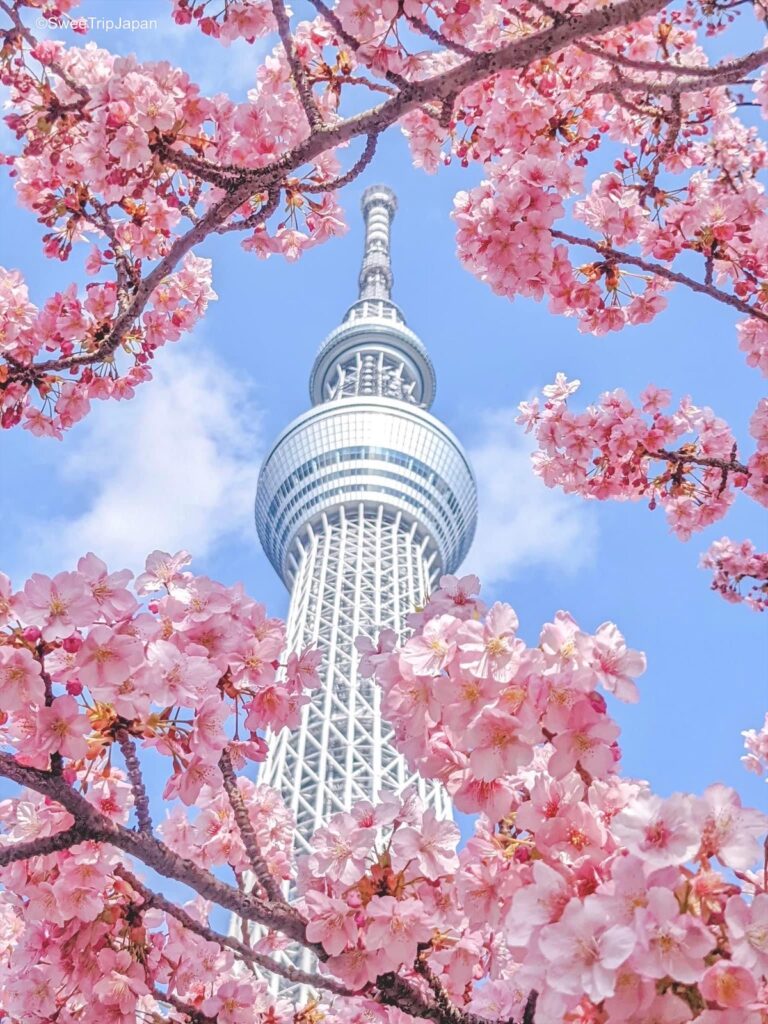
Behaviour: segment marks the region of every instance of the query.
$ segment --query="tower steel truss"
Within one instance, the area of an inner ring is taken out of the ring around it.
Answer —
[[[292,651],[311,646],[322,650],[321,686],[303,709],[300,728],[273,736],[260,780],[278,789],[297,818],[296,853],[306,852],[312,834],[335,812],[349,809],[357,799],[375,801],[383,790],[400,790],[412,781],[441,816],[450,814],[450,803],[440,787],[412,775],[393,744],[392,730],[382,718],[378,688],[359,675],[355,638],[388,627],[403,635],[407,615],[423,602],[442,574],[457,569],[473,538],[476,518],[476,488],[472,470],[458,440],[428,411],[435,394],[435,373],[428,353],[391,298],[390,232],[397,201],[389,188],[375,185],[364,192],[362,203],[366,232],[358,299],[319,349],[310,378],[311,409],[294,420],[277,439],[261,468],[256,499],[256,525],[265,552],[291,592],[288,638]]]

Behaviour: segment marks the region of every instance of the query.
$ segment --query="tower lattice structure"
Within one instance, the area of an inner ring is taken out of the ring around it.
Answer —
[[[355,639],[387,627],[403,635],[407,615],[423,602],[442,574],[453,572],[464,558],[473,537],[476,519],[476,484],[467,457],[455,436],[428,411],[435,396],[435,373],[427,351],[392,300],[390,231],[397,204],[392,190],[375,185],[364,192],[365,248],[359,279],[359,296],[320,348],[310,376],[311,408],[292,422],[277,438],[263,464],[257,488],[256,525],[264,550],[291,593],[287,640],[291,649],[320,648],[322,684],[302,711],[300,728],[274,736],[259,780],[276,788],[297,817],[296,853],[306,852],[311,834],[335,812],[348,810],[357,799],[376,800],[382,790],[398,791],[413,781],[440,816],[451,812],[443,789],[412,775],[394,746],[391,728],[382,717],[378,687],[359,676]]]

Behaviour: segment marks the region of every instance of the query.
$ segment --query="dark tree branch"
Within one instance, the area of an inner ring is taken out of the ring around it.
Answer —
[[[105,335],[93,349],[29,365],[22,370],[10,369],[4,388],[18,380],[30,387],[39,375],[99,363],[115,352],[147,306],[154,291],[191,249],[211,234],[220,231],[235,211],[253,195],[265,191],[272,194],[284,187],[286,178],[321,155],[360,136],[378,135],[409,112],[429,104],[449,101],[469,85],[503,71],[526,67],[533,61],[549,56],[575,42],[600,35],[614,28],[634,22],[661,9],[666,0],[619,0],[581,14],[564,16],[562,22],[506,44],[493,51],[479,53],[453,68],[422,80],[410,82],[398,78],[402,88],[398,94],[375,107],[330,126],[323,125],[310,132],[308,138],[266,168],[244,169],[227,183],[224,195],[210,206],[197,222],[175,240],[165,255],[132,291],[131,299],[114,319]],[[321,0],[311,0],[341,36],[347,35],[333,13]],[[182,159],[177,153],[171,160]]]
[[[578,46],[586,52],[615,66],[652,73],[656,78],[646,82],[621,78],[622,86],[640,91],[659,93],[668,95],[690,91],[696,91],[717,86],[737,83],[746,75],[768,63],[768,47],[758,50],[739,58],[722,62],[713,66],[700,66],[674,65],[664,62],[635,59],[601,49],[588,43],[582,43]],[[671,75],[671,81],[658,81],[660,75]]]
[[[370,163],[375,153],[378,141],[378,135],[372,133],[367,139],[363,152],[351,169],[344,174],[326,183],[310,184],[301,185],[301,191],[307,193],[323,193],[337,190],[348,184],[360,175]]]
[[[164,992],[156,986],[152,990],[153,997],[159,1002],[163,1002],[172,1007],[175,1011],[187,1015],[192,1024],[217,1024],[217,1019],[210,1017],[173,994],[169,992]]]
[[[153,907],[173,917],[188,930],[208,941],[215,942],[223,948],[230,949],[243,961],[278,975],[298,984],[304,984],[342,996],[352,996],[354,992],[333,979],[300,970],[288,964],[283,964],[268,955],[259,953],[250,948],[246,943],[220,933],[196,920],[183,909],[152,890],[145,885],[125,867],[121,865],[115,869],[115,873],[130,884],[135,891],[142,897],[145,907]]]
[[[288,14],[283,0],[271,0],[273,15],[277,24],[278,31],[288,63],[291,69],[292,78],[310,127],[314,130],[322,125],[323,120],[315,101],[305,69],[296,53],[293,42]]]
[[[43,856],[70,848],[91,838],[91,833],[79,825],[74,825],[68,829],[49,836],[40,837],[21,843],[17,843],[0,847],[0,867],[4,867],[12,863],[38,856]]]
[[[624,263],[635,266],[646,272],[672,282],[681,284],[696,292],[706,295],[736,309],[743,314],[768,322],[768,313],[711,284],[704,283],[663,265],[614,248],[608,243],[573,235],[552,227],[550,231],[552,237],[580,246],[589,248],[615,263]]]
[[[270,901],[276,904],[282,904],[289,909],[281,891],[280,886],[271,873],[262,853],[241,793],[237,785],[237,781],[228,751],[225,749],[220,757],[219,766],[223,779],[223,783],[249,860],[256,879]]]
[[[145,788],[141,768],[134,743],[127,731],[123,728],[117,731],[116,738],[125,762],[128,777],[134,797],[134,804],[139,830],[149,835],[152,835],[153,828],[150,811],[149,798]]]

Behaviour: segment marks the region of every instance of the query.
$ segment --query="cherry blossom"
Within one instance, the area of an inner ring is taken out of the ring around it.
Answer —
[[[765,718],[762,728],[758,730],[753,729],[742,732],[745,739],[745,747],[748,753],[741,759],[746,767],[760,776],[768,767],[768,712]]]
[[[747,460],[739,459],[737,443],[729,427],[711,409],[696,407],[688,396],[682,399],[676,409],[670,409],[671,393],[651,385],[643,392],[639,409],[620,388],[600,396],[599,402],[580,413],[570,410],[567,400],[577,390],[579,382],[568,383],[560,373],[558,383],[543,389],[549,397],[542,409],[536,403],[521,402],[518,422],[535,435],[539,448],[532,455],[534,469],[547,486],[599,500],[647,501],[649,508],[663,507],[671,529],[682,541],[724,517],[740,492],[764,505],[768,503],[765,487],[768,406],[762,399],[750,422],[750,433],[757,443],[756,452]],[[756,551],[750,540],[739,544],[724,537],[703,554],[700,566],[713,570],[712,588],[732,603],[743,601],[756,610],[764,609],[768,572],[767,556]],[[746,578],[748,590],[742,592],[741,584]]]
[[[238,586],[226,587],[195,575],[186,556],[155,552],[139,584],[149,597],[142,607],[129,591],[130,573],[114,572],[90,554],[64,580],[4,589],[9,616],[0,629],[2,776],[18,790],[0,803],[0,987],[9,1024],[44,1024],[54,1013],[74,1024],[170,1019],[182,1024],[295,1024],[294,1020],[388,1024],[490,1024],[511,1019],[532,1024],[764,1024],[768,973],[768,909],[763,846],[768,816],[743,805],[736,791],[716,783],[700,794],[655,795],[648,784],[620,775],[619,732],[599,687],[633,702],[646,662],[611,622],[589,634],[565,611],[546,623],[530,647],[517,634],[517,615],[507,604],[482,605],[478,581],[448,579],[413,616],[410,637],[357,644],[412,771],[440,781],[459,809],[475,815],[474,832],[463,845],[458,827],[422,804],[413,786],[330,816],[296,855],[294,819],[277,792],[249,778],[248,758],[262,758],[273,736],[316,687],[317,652],[285,651],[285,627]],[[78,598],[77,625],[49,623],[52,586]],[[316,993],[297,1005],[267,988],[273,973]],[[268,684],[249,664],[256,638],[275,660]],[[751,758],[762,759],[762,734],[746,733]],[[306,950],[299,969],[283,955],[289,944]],[[226,932],[220,922],[233,912],[242,923]]]

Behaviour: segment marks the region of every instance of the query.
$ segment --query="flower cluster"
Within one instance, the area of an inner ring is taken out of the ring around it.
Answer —
[[[762,727],[760,730],[751,729],[743,732],[747,753],[742,759],[746,768],[761,776],[768,768],[768,712]]]
[[[580,381],[568,381],[559,373],[555,383],[544,388],[545,404],[541,408],[538,399],[521,403],[518,421],[534,434],[540,448],[533,456],[535,470],[548,486],[591,498],[622,500],[648,500],[650,508],[661,506],[674,533],[683,540],[723,517],[734,499],[736,489],[743,489],[761,503],[768,504],[764,481],[765,403],[761,403],[752,420],[752,433],[758,440],[759,450],[746,466],[738,460],[736,442],[727,424],[707,408],[697,408],[688,397],[681,400],[676,410],[669,410],[671,392],[650,385],[641,395],[641,408],[637,408],[621,389],[601,395],[598,403],[578,413],[568,407],[568,398],[579,388]]]
[[[0,369],[0,385],[12,377],[0,391],[0,427],[20,425],[36,434],[57,437],[88,413],[93,399],[130,399],[136,386],[151,377],[149,366],[159,348],[189,332],[214,297],[210,261],[191,254],[175,255],[174,245],[210,209],[228,201],[225,176],[199,177],[204,162],[238,163],[244,168],[264,167],[302,140],[306,132],[284,57],[262,66],[248,101],[236,104],[223,95],[206,99],[186,73],[163,62],[141,63],[134,57],[118,57],[92,44],[77,49],[49,39],[34,46],[28,56],[40,67],[40,79],[22,60],[7,67],[3,81],[12,95],[13,112],[6,120],[21,143],[21,152],[9,158],[18,198],[48,230],[43,239],[45,255],[67,261],[78,242],[89,246],[84,269],[97,279],[80,291],[74,284],[35,308],[19,271],[0,268],[0,355],[8,363]],[[278,252],[290,259],[344,229],[333,194],[306,198],[297,193],[289,204],[289,217],[269,233],[259,221],[243,243],[263,257]],[[256,191],[219,214],[219,224],[239,215],[244,222],[266,204],[266,195]],[[317,162],[315,180],[334,175],[338,162],[328,153]],[[248,3],[242,12],[251,32],[257,7]],[[21,375],[17,368],[45,364],[45,372]],[[318,52],[324,37],[316,32],[305,43]],[[232,26],[238,12],[230,4]]]
[[[87,415],[94,400],[131,399],[137,386],[151,378],[149,363],[156,350],[167,342],[177,340],[199,320],[212,297],[210,261],[188,254],[179,270],[166,278],[155,291],[142,320],[123,347],[134,359],[122,374],[118,373],[114,361],[109,361],[97,371],[87,367],[67,381],[56,372],[41,375],[35,386],[40,403],[33,405],[28,385],[12,381],[0,394],[0,427],[9,428],[19,423],[35,435],[61,438],[63,432]],[[8,359],[25,366],[41,353],[56,353],[67,357],[97,344],[106,324],[120,312],[116,287],[110,282],[87,285],[84,296],[78,295],[74,285],[48,299],[40,311],[29,301],[27,289],[19,273],[0,267],[0,352]]]
[[[307,909],[318,916],[312,931],[330,955],[327,966],[356,988],[397,964],[438,985],[458,1005],[489,1019],[520,1020],[535,991],[535,1024],[562,1024],[563,1020],[632,1024],[648,1021],[711,1024],[762,1024],[768,1011],[768,901],[764,878],[749,871],[759,863],[768,816],[742,807],[735,791],[715,784],[700,797],[677,793],[662,799],[645,783],[620,778],[613,726],[597,685],[626,700],[637,699],[634,680],[645,668],[642,655],[627,649],[615,626],[607,624],[589,637],[563,612],[543,630],[537,648],[529,649],[516,636],[517,618],[508,606],[496,604],[487,613],[476,597],[477,580],[448,578],[423,611],[413,617],[414,634],[398,648],[388,636],[362,643],[364,664],[380,681],[401,748],[422,774],[442,779],[460,810],[483,812],[475,835],[459,854],[456,829],[406,800],[373,808],[361,804],[317,834],[304,871]]]
[[[3,739],[15,749],[18,762],[47,770],[53,758],[65,759],[68,771],[81,778],[84,787],[109,765],[110,748],[122,733],[171,761],[173,769],[165,788],[166,798],[178,796],[187,806],[195,802],[203,785],[220,781],[218,763],[223,751],[231,748],[238,760],[262,760],[266,749],[260,731],[297,723],[300,705],[307,700],[306,687],[313,684],[319,654],[291,655],[278,677],[285,640],[283,623],[267,617],[263,606],[247,598],[239,587],[229,588],[184,570],[190,559],[186,553],[155,552],[147,559],[147,569],[136,581],[136,594],[150,598],[143,608],[129,590],[130,571],[111,573],[93,553],[79,560],[77,570],[50,577],[36,574],[15,594],[5,576],[0,577],[0,693]],[[227,734],[224,725],[235,711],[234,739]]]
[[[714,542],[702,556],[700,563],[702,567],[713,571],[712,589],[719,593],[728,601],[734,603],[744,602],[755,610],[763,611],[768,605],[768,554],[758,553],[750,540],[737,543],[724,536],[721,540]],[[747,581],[748,588],[745,593],[742,589],[743,581]]]
[[[98,277],[82,294],[72,285],[33,310],[16,273],[0,271],[0,425],[56,436],[87,413],[93,398],[129,398],[159,347],[188,331],[213,296],[209,266],[189,251],[211,234],[238,231],[248,251],[292,259],[346,229],[336,191],[366,169],[380,134],[399,122],[417,165],[430,172],[451,161],[480,168],[482,183],[456,196],[458,251],[463,263],[501,295],[549,296],[552,311],[577,318],[581,330],[601,334],[651,320],[665,307],[664,289],[681,284],[740,310],[739,342],[750,365],[768,368],[768,301],[763,283],[768,265],[768,208],[761,176],[768,164],[768,150],[755,129],[741,121],[733,89],[755,74],[756,105],[765,110],[766,80],[764,52],[711,66],[704,42],[738,14],[734,4],[720,21],[692,2],[668,15],[659,0],[638,0],[610,8],[585,0],[575,10],[566,2],[474,0],[457,4],[355,0],[317,5],[314,20],[292,22],[289,9],[265,0],[171,0],[174,20],[226,45],[238,40],[274,47],[255,70],[246,100],[204,95],[189,74],[166,63],[114,55],[92,43],[77,47],[37,37],[21,15],[29,5],[58,15],[78,4],[14,1],[3,11],[1,81],[11,97],[6,120],[19,145],[1,158],[15,180],[18,199],[43,225],[46,256],[67,260],[76,246],[88,245],[85,269]],[[366,138],[365,150],[346,171],[340,166],[345,145]],[[576,18],[554,51],[548,40],[554,21]],[[361,93],[383,107],[359,117]],[[462,84],[447,94],[442,76],[456,71]]]
[[[418,628],[400,647],[389,649],[386,636],[381,650],[368,648],[369,641],[360,641],[365,656],[360,670],[373,672],[383,691],[382,709],[394,728],[399,747],[422,775],[443,781],[460,811],[486,813],[493,819],[503,818],[513,798],[515,773],[532,762],[535,752],[543,743],[548,751],[547,771],[558,780],[576,770],[592,781],[614,774],[620,755],[616,741],[619,730],[607,715],[606,703],[598,687],[630,703],[639,699],[635,679],[645,671],[645,656],[628,648],[616,625],[604,622],[593,636],[583,633],[567,613],[561,612],[543,628],[537,648],[527,647],[517,634],[518,618],[510,606],[497,602],[486,612],[476,596],[479,584],[475,576],[456,581],[449,577],[423,610],[410,618]]]
[[[768,888],[759,863],[768,816],[743,807],[735,791],[717,784],[698,795],[657,796],[646,783],[619,776],[618,731],[600,691],[634,702],[645,661],[609,622],[588,635],[561,611],[530,648],[517,636],[517,616],[507,604],[482,605],[475,577],[445,577],[425,607],[411,615],[412,634],[401,644],[391,632],[359,641],[361,673],[377,678],[398,745],[420,776],[441,780],[459,809],[479,815],[475,834],[461,850],[459,828],[420,802],[415,786],[332,816],[293,866],[294,823],[277,793],[237,772],[265,752],[262,729],[291,726],[316,677],[317,653],[280,658],[285,630],[237,587],[224,587],[187,570],[188,555],[155,552],[130,591],[130,572],[111,573],[93,554],[82,558],[75,572],[33,577],[17,592],[0,576],[0,695],[4,744],[0,775],[29,787],[0,805],[0,987],[9,1024],[117,1024],[168,1018],[183,1024],[287,1024],[323,1013],[332,1024],[404,1024],[424,1016],[464,1024],[525,1019],[538,1024],[765,1024],[768,1013]],[[321,1010],[314,1000],[297,1011],[242,965],[329,990],[335,999]],[[196,898],[180,905],[139,879],[135,861],[191,888]],[[165,765],[167,814],[155,830],[143,768]],[[298,971],[278,959],[289,942],[299,942],[319,959],[315,973]],[[748,767],[760,770],[766,759],[765,731],[746,733]],[[219,933],[212,924],[212,904],[242,917],[240,935]],[[296,878],[300,899],[290,904],[280,883]]]
[[[33,767],[87,801],[107,828],[124,826],[134,812],[141,833],[152,835],[149,802],[140,767],[153,763],[166,772],[165,799],[179,798],[159,829],[168,850],[203,869],[225,864],[242,876],[253,869],[236,813],[242,807],[258,840],[265,871],[276,880],[290,877],[293,822],[277,794],[233,772],[267,753],[262,732],[294,723],[316,677],[316,652],[282,658],[285,629],[237,586],[228,588],[187,570],[189,555],[153,552],[130,592],[131,572],[112,572],[92,553],[80,559],[76,570],[51,577],[34,574],[18,592],[0,574],[0,716],[4,747],[15,752],[10,764]],[[233,955],[161,912],[139,907],[148,901],[125,874],[118,850],[91,837],[84,821],[59,803],[28,791],[0,804],[0,850],[32,842],[34,856],[7,864],[0,873],[15,940],[0,958],[4,1009],[13,1020],[42,1021],[64,1014],[69,1022],[127,1024],[157,1010],[156,988],[217,1018],[220,1024],[251,1024],[255,1007],[274,1008],[264,983],[244,980],[232,972]],[[203,926],[209,910],[201,904],[184,911]],[[62,834],[68,841],[46,847],[48,839]],[[195,804],[198,813],[190,818],[186,806]]]
[[[533,433],[539,447],[532,456],[534,470],[548,486],[597,500],[647,501],[650,508],[662,507],[672,530],[682,541],[724,517],[739,491],[768,507],[768,400],[761,399],[750,420],[750,433],[757,445],[746,463],[739,459],[736,441],[728,425],[708,408],[697,408],[687,396],[671,410],[671,392],[652,385],[645,389],[638,408],[621,389],[606,393],[580,413],[569,407],[568,399],[580,388],[580,380],[569,381],[559,372],[554,383],[543,388],[544,404],[537,399],[520,403],[517,422]],[[755,610],[763,609],[768,581],[768,556],[757,552],[750,540],[738,544],[726,538],[714,543],[701,559],[701,566],[714,570],[713,589],[732,602],[744,601]],[[748,593],[743,595],[739,585],[745,578],[751,581]]]

